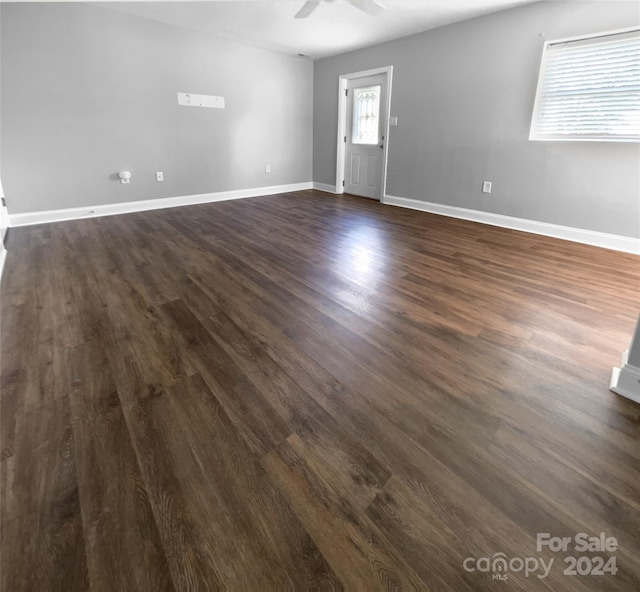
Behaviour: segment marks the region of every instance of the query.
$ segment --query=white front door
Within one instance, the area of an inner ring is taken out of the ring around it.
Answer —
[[[345,192],[378,200],[382,199],[383,163],[386,122],[386,102],[387,74],[380,74],[372,76],[350,79],[347,85],[347,105],[345,167]]]

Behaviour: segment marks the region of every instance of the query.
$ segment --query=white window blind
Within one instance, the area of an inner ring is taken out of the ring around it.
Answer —
[[[583,140],[640,141],[640,29],[614,33],[573,40],[546,43],[543,55],[530,135],[531,140]]]

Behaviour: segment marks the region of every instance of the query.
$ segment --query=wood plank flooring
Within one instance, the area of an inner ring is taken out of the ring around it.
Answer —
[[[6,592],[49,591],[375,590],[617,592],[640,591],[640,407],[607,391],[610,373],[628,344],[640,307],[640,259],[635,256],[388,206],[364,199],[306,192],[13,229],[2,286],[1,506],[1,589]],[[544,531],[556,536],[605,533],[619,542],[616,552],[536,552],[536,534]],[[507,580],[492,579],[496,573],[463,568],[502,552],[506,558],[555,560],[547,577],[512,569]],[[616,557],[616,575],[564,575],[566,556]]]

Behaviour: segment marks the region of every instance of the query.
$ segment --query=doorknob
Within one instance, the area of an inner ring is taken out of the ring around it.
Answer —
[[[380,144],[379,147],[381,149],[383,149],[383,144]]]

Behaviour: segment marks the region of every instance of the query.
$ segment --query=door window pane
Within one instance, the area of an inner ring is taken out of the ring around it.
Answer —
[[[353,108],[353,119],[352,144],[377,144],[379,140],[379,119],[380,99],[381,85],[367,87],[354,89]]]

